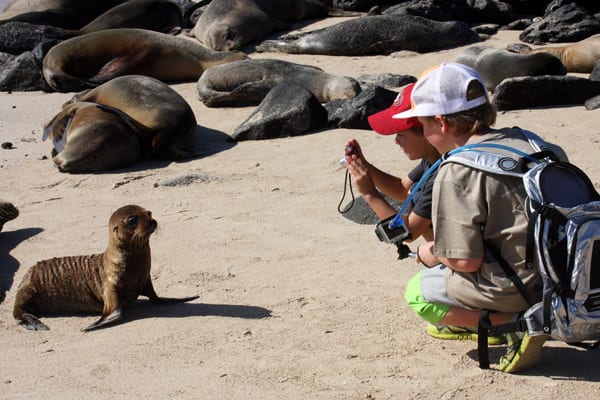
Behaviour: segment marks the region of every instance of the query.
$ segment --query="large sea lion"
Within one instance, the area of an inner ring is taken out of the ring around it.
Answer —
[[[237,51],[231,52],[220,52],[209,49],[190,39],[142,29],[120,28],[97,31],[68,39],[52,47],[44,57],[43,66],[43,75],[50,86],[57,91],[78,91],[95,87],[117,76],[136,74],[150,76],[165,82],[196,81],[205,70],[211,66],[248,58],[245,54]]]
[[[529,54],[542,52],[552,54],[559,58],[566,68],[568,72],[583,73],[590,73],[600,58],[600,34],[596,34],[578,42],[567,45],[532,48],[524,44],[517,44],[509,45],[507,49],[524,54]]]
[[[287,29],[291,27],[291,23],[307,19],[331,16],[354,16],[365,14],[331,9],[321,2],[312,0],[212,0],[199,17],[191,33],[199,40],[212,49],[223,51],[240,49],[245,45],[264,39],[271,32]]]
[[[248,59],[215,66],[207,69],[197,82],[197,90],[198,98],[206,105],[210,107],[255,105],[261,102],[270,90],[279,83],[286,81],[296,83],[313,93],[320,102],[325,103],[333,99],[347,99],[355,97],[360,91],[360,85],[353,78],[328,74],[321,69],[313,66],[298,64],[281,60],[269,59]]]
[[[363,55],[386,54],[401,50],[407,50],[419,52],[429,52],[467,44],[479,40],[479,36],[463,22],[457,21],[440,22],[416,16],[406,15],[375,15],[352,19],[324,28],[301,34],[284,36],[278,39],[264,41],[255,47],[258,52],[280,52],[304,54],[317,54],[355,56]]]
[[[480,73],[488,90],[492,91],[503,79],[522,76],[557,75],[565,75],[567,70],[558,58],[551,54],[546,53],[524,54],[513,53],[505,49],[498,49],[487,46],[473,46],[464,50],[457,56],[455,61],[472,67]]]
[[[199,296],[195,296],[176,299],[158,297],[153,287],[150,274],[151,264],[150,237],[157,227],[157,222],[152,217],[151,212],[137,205],[127,205],[116,210],[109,219],[109,242],[106,251],[100,254],[54,258],[38,262],[27,271],[18,289],[14,305],[13,315],[20,325],[31,330],[45,330],[49,329],[34,314],[102,313],[101,318],[84,329],[86,331],[108,326],[122,319],[123,309],[132,304],[140,295],[148,297],[153,304],[170,304],[191,301]]]
[[[94,103],[84,102],[76,102],[66,106],[45,126],[43,140],[50,137],[53,142],[53,160],[61,172],[76,173],[106,171],[130,165],[139,159],[141,154],[140,145],[137,132],[143,128],[125,114],[114,108]]]
[[[140,75],[125,75],[113,79],[95,88],[84,91],[75,95],[66,105],[75,102],[90,102],[102,104],[120,110],[144,128],[136,130],[144,154],[172,159],[179,159],[191,156],[197,124],[194,113],[186,100],[168,85],[154,78]]]
[[[96,0],[92,1],[72,0],[11,0],[0,15],[0,24],[11,21],[18,22],[27,22],[35,24],[49,25],[67,29],[79,29],[107,10],[125,1],[126,0]]]

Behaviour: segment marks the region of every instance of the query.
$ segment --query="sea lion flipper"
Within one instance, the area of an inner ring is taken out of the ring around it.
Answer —
[[[152,304],[174,304],[186,302],[199,298],[199,296],[195,295],[197,296],[193,296],[182,298],[171,298],[157,297],[153,299],[149,299]]]
[[[29,330],[35,330],[33,331],[42,330],[49,330],[49,327],[40,321],[37,317],[32,314],[25,312],[21,314],[19,323],[18,324]]]
[[[86,327],[81,330],[85,332],[105,327],[114,323],[122,319],[123,318],[122,311],[119,307],[106,316],[104,315],[98,320],[87,327]]]

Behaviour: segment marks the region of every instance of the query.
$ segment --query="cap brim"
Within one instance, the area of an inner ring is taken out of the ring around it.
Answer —
[[[368,117],[369,124],[374,131],[382,135],[390,135],[398,133],[420,125],[416,120],[397,119],[392,117],[396,114],[395,107],[393,106],[389,108]]]
[[[392,118],[395,119],[402,119],[415,118],[418,116],[414,114],[414,109],[411,109],[406,111],[392,115]]]

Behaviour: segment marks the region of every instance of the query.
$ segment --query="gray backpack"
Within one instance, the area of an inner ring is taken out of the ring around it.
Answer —
[[[478,329],[479,338],[478,347],[480,368],[489,368],[489,358],[487,348],[488,333],[498,334],[526,330],[530,336],[548,335],[553,339],[590,348],[597,346],[600,340],[600,196],[585,173],[571,163],[560,161],[544,150],[544,141],[529,131],[521,131],[538,153],[529,155],[503,145],[485,144],[467,145],[452,151],[444,158],[492,173],[522,177],[527,195],[529,225],[526,264],[528,268],[537,268],[543,280],[543,296],[541,301],[536,303],[527,298],[523,284],[510,265],[498,254],[494,254],[508,277],[512,279],[530,304],[530,308],[516,322],[499,326],[491,326],[488,310],[482,313]],[[502,150],[494,152],[485,151],[485,146]]]

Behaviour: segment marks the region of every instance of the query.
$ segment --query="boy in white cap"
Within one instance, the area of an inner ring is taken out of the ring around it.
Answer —
[[[419,247],[417,256],[427,268],[416,275],[408,282],[405,297],[410,307],[419,315],[430,323],[427,330],[430,335],[444,339],[474,339],[481,310],[491,310],[490,318],[493,325],[510,322],[530,306],[491,254],[499,254],[512,267],[523,282],[530,297],[537,301],[541,298],[541,278],[535,268],[526,268],[525,261],[527,234],[527,221],[525,211],[525,191],[520,177],[495,174],[454,162],[445,162],[440,168],[434,183],[432,213],[434,240]],[[519,128],[492,129],[496,116],[481,77],[474,69],[458,63],[447,63],[429,69],[418,79],[411,97],[412,108],[393,117],[398,118],[417,117],[423,126],[425,137],[443,154],[466,144],[479,143],[495,143],[512,147],[529,154],[536,152]],[[499,361],[500,370],[512,373],[534,365],[537,361],[546,337],[520,334],[507,334],[508,346],[507,352]],[[563,151],[554,145],[546,144],[559,158],[566,159]]]
[[[397,201],[404,201],[408,196],[411,188],[440,156],[437,150],[424,138],[422,126],[416,118],[398,119],[391,118],[395,114],[410,109],[410,99],[414,84],[410,84],[404,88],[389,108],[369,116],[368,121],[373,130],[382,135],[395,135],[395,143],[399,145],[410,160],[421,160],[418,166],[409,172],[407,176],[400,178],[384,172],[368,162],[365,157],[358,142],[354,139],[346,142],[346,149],[350,146],[352,150],[351,154],[346,155],[346,166],[353,179],[358,191],[381,220],[395,215],[398,211],[384,198],[383,193]],[[411,206],[411,211],[405,219],[405,224],[412,237],[405,241],[411,241],[422,235],[426,240],[434,240],[431,225],[431,198],[434,176],[430,176],[427,182],[413,199]]]

